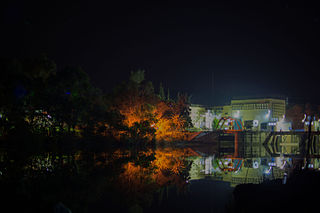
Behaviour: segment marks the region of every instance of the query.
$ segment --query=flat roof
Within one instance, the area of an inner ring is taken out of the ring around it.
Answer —
[[[231,100],[231,105],[238,104],[266,104],[272,102],[272,103],[285,104],[285,100],[281,99],[270,98],[266,99],[245,99],[235,100]]]
[[[287,97],[279,95],[272,95],[268,96],[236,96],[232,97],[231,101],[232,100],[241,100],[256,99],[271,99],[286,100],[287,98]]]
[[[263,101],[261,102],[274,100],[281,101],[286,101],[287,98],[283,96],[278,96],[274,95],[276,96],[236,96],[232,98],[228,104],[222,105],[214,105],[208,106],[210,105],[197,104],[193,104],[189,105],[192,107],[196,107],[211,108],[222,107],[231,106],[231,103],[234,101],[238,102],[239,101]]]

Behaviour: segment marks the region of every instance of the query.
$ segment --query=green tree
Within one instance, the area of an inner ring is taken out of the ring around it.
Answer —
[[[0,112],[2,115],[1,124],[2,133],[8,132],[8,128],[15,128],[17,122],[21,124],[27,117],[31,121],[36,115],[36,110],[38,110],[38,106],[41,102],[39,96],[47,86],[48,80],[51,76],[55,75],[56,69],[55,63],[44,56],[40,56],[42,57],[34,59],[16,60],[18,59],[8,60],[2,59],[0,62],[0,69],[3,74],[0,80]]]
[[[97,90],[92,86],[88,77],[86,73],[80,68],[71,67],[67,67],[61,71],[56,74],[51,80],[47,91],[44,92],[47,94],[46,104],[47,104],[44,108],[48,113],[48,114],[54,118],[55,126],[61,131],[67,129],[68,132],[75,129],[76,125],[85,125],[85,122],[91,115],[87,113],[91,111],[89,109],[91,103],[100,95],[98,90]]]
[[[212,130],[217,130],[219,126],[219,120],[216,118],[214,118],[212,124]]]
[[[191,128],[193,126],[192,123],[190,115],[190,111],[191,111],[190,107],[189,96],[186,94],[180,94],[179,92],[177,103],[177,108],[178,112],[176,113],[179,113],[180,117],[182,117],[185,123],[185,125],[184,123],[185,128]]]
[[[165,100],[165,96],[164,89],[162,85],[162,83],[160,83],[159,90],[159,96],[161,100]]]
[[[133,72],[135,71],[131,71],[130,80],[130,81],[135,83],[138,84],[139,84],[144,81],[145,77],[144,75],[145,71],[143,70],[136,70],[138,71]]]

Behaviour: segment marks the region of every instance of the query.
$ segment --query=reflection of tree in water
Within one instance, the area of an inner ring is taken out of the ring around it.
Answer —
[[[125,192],[128,202],[132,203],[128,205],[150,206],[153,200],[154,192],[156,191],[160,192],[160,196],[163,195],[161,188],[171,185],[177,186],[178,190],[183,191],[187,183],[189,168],[190,170],[190,163],[186,159],[189,153],[185,149],[175,150],[167,148],[153,151],[141,152],[138,158],[145,159],[153,159],[147,164],[143,164],[141,160],[137,163],[131,161],[123,166],[124,171],[119,178],[120,185]]]
[[[153,201],[155,192],[161,192],[160,188],[172,185],[177,185],[179,189],[183,190],[187,180],[189,165],[185,157],[189,154],[186,150],[180,150],[164,149],[155,151],[151,150],[131,152],[127,150],[118,150],[111,152],[96,152],[80,151],[69,154],[63,154],[45,153],[32,156],[25,161],[23,167],[20,161],[19,176],[15,171],[2,168],[3,174],[0,178],[1,189],[4,203],[15,202],[21,204],[12,208],[16,208],[23,207],[24,212],[41,211],[51,211],[54,205],[61,202],[74,212],[90,212],[100,210],[110,211],[115,208],[119,211],[126,211],[131,208],[143,208],[151,205]],[[2,162],[2,165],[13,163],[14,160],[6,158],[8,162]]]

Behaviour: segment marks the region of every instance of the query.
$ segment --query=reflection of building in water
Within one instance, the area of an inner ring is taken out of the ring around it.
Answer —
[[[286,155],[300,155],[304,153],[303,150],[307,149],[308,139],[308,133],[302,132],[273,132],[268,134],[270,135],[266,138],[265,143],[266,143],[264,147],[270,154],[275,155],[285,154]],[[311,132],[310,148],[309,152],[311,155],[315,155],[320,156],[320,133],[318,132]]]
[[[303,132],[276,132],[254,131],[248,132],[239,132],[237,137],[238,141],[238,155],[245,158],[256,157],[265,157],[283,154],[288,155],[301,155],[302,144],[305,144],[305,148],[307,148],[306,144],[308,139],[307,133]],[[234,153],[235,137],[235,133],[219,133],[219,136],[217,140],[219,152],[223,155],[231,155]],[[315,155],[320,155],[320,132],[313,132],[311,135],[310,154]]]
[[[214,158],[212,156],[208,156],[210,157],[205,158],[204,162],[205,168],[204,170],[205,174],[209,174],[213,171],[213,167],[212,162]]]
[[[260,129],[269,130],[277,130],[273,128],[278,125],[277,122],[281,120],[285,114],[286,101],[282,99],[270,98],[261,98],[257,99],[232,99],[230,105],[220,106],[211,106],[213,107],[198,105],[191,105],[191,114],[190,114],[192,122],[195,127],[200,128],[212,129],[212,123],[215,118],[219,119],[222,117],[232,117],[237,119],[241,119],[247,129],[260,130]],[[287,123],[286,124],[282,123],[278,129],[283,131],[290,128],[292,127]]]
[[[239,184],[248,183],[252,183],[257,184],[261,182],[266,179],[282,179],[284,176],[286,166],[289,166],[290,159],[278,158],[279,159],[271,158],[263,158],[265,159],[258,158],[244,159],[236,158],[238,159],[226,158],[215,158],[215,156],[210,156],[206,157],[193,157],[191,158],[193,162],[189,173],[191,180],[202,179],[210,179],[222,181],[229,182],[233,187]]]
[[[238,132],[238,153],[235,152],[235,138],[234,133],[220,133],[216,141],[218,144],[216,147],[215,155],[202,152],[202,156],[190,157],[193,162],[189,173],[191,180],[202,179],[213,179],[213,180],[229,182],[232,187],[242,183],[253,183],[257,184],[266,179],[283,179],[285,172],[289,178],[294,168],[301,169],[306,165],[306,159],[302,157],[307,147],[307,143],[308,135],[304,132],[263,132],[251,131],[249,132]],[[320,166],[320,133],[316,132],[312,132],[309,152],[311,157],[309,168],[319,170]],[[193,147],[194,151],[200,147]],[[198,150],[194,152],[200,153]]]

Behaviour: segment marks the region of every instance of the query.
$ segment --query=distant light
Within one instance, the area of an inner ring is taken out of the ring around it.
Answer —
[[[71,93],[70,92],[66,92],[65,94],[70,95]]]
[[[267,171],[266,169],[264,173],[266,174],[270,174],[270,172],[272,168],[270,165],[270,167]]]
[[[283,184],[286,184],[287,180],[287,173],[284,173]]]
[[[286,161],[284,161],[284,164],[279,168],[283,169],[286,164]]]
[[[304,117],[302,121],[304,123],[306,119],[306,114],[304,114]]]
[[[270,116],[271,112],[268,108],[268,111],[266,115],[265,116],[265,117],[267,120]]]

